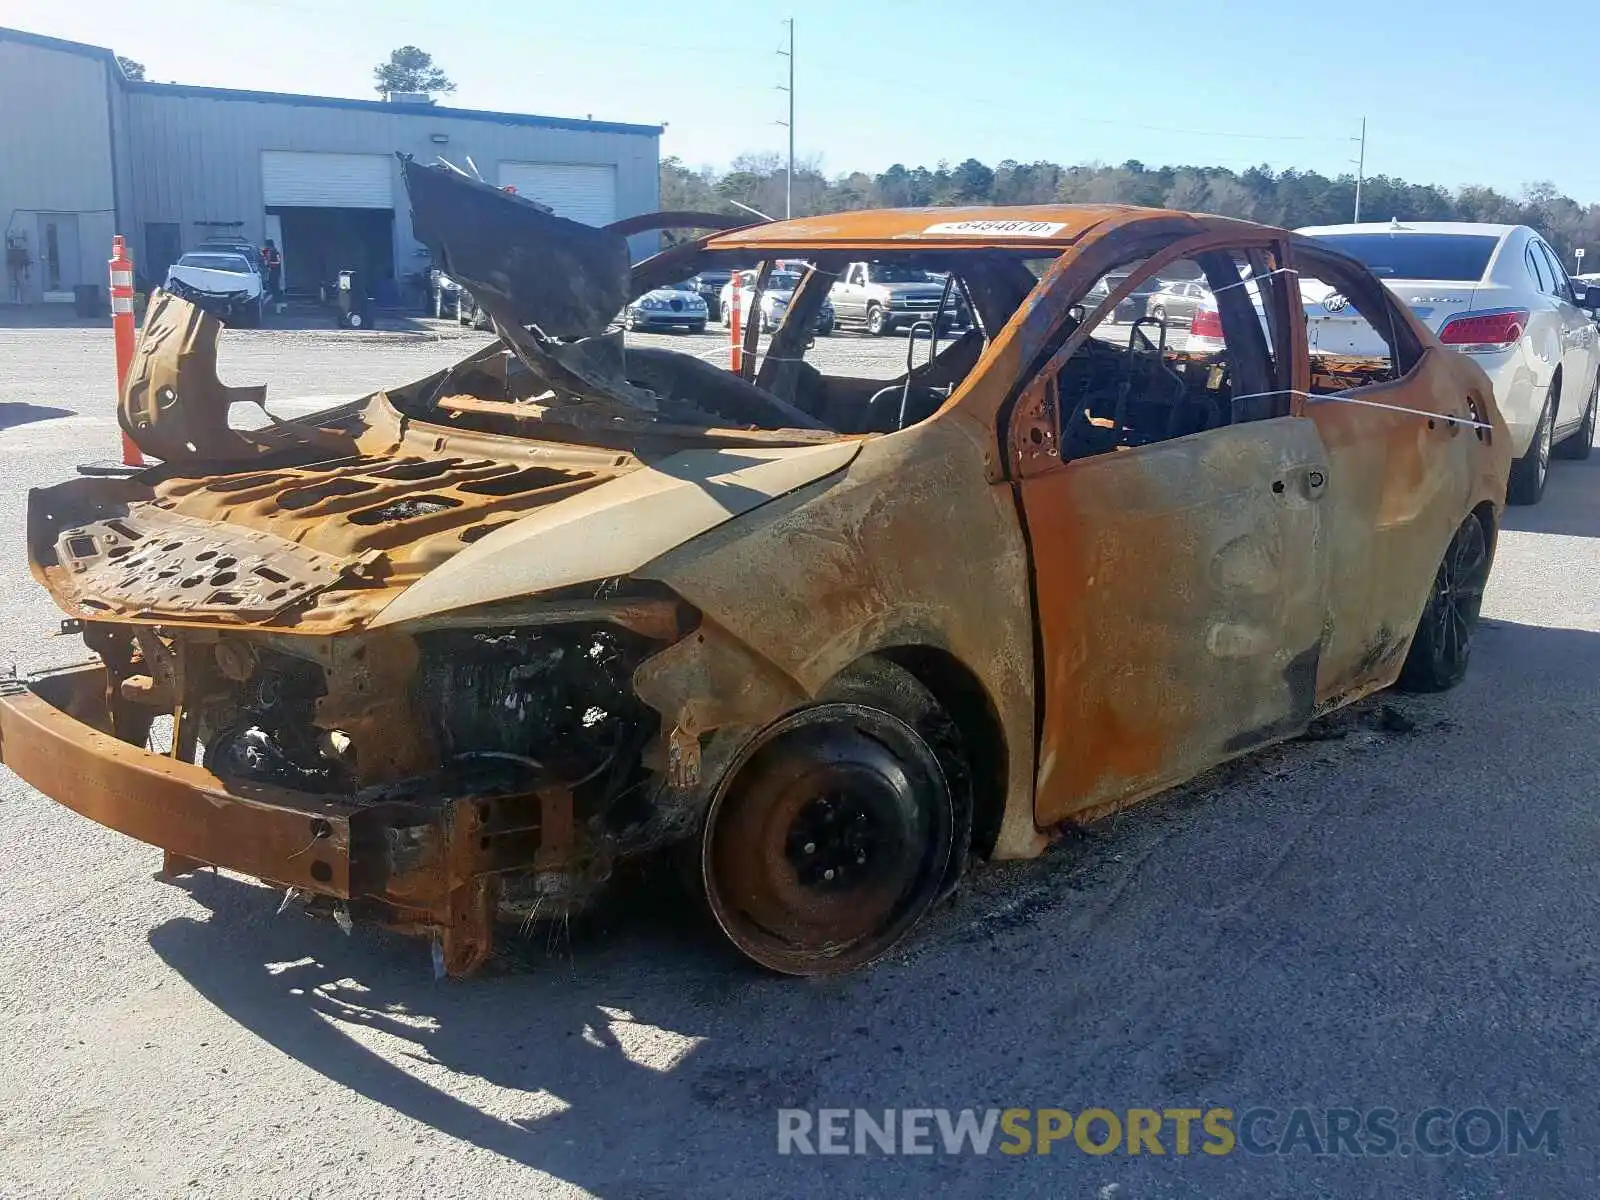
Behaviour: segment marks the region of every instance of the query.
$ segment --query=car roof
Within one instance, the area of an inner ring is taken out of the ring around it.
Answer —
[[[1492,236],[1500,238],[1526,227],[1521,225],[1465,222],[1396,222],[1390,221],[1302,227],[1294,232],[1308,236],[1360,233],[1391,233],[1395,234],[1416,233],[1469,236]]]
[[[857,210],[754,225],[709,236],[704,243],[708,250],[800,251],[826,249],[893,250],[917,249],[1038,248],[1047,255],[1072,245],[1094,228],[1164,218],[1180,218],[1197,222],[1201,227],[1248,226],[1252,223],[1161,209],[1121,205],[1050,205],[945,207]]]

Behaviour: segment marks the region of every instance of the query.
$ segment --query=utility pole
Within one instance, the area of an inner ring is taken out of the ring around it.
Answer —
[[[794,77],[795,69],[794,46],[794,19],[790,17],[784,21],[788,29],[788,49],[776,51],[787,59],[787,86],[780,85],[779,89],[788,92],[788,107],[787,120],[778,123],[787,127],[788,143],[785,202],[785,219],[792,217],[792,201],[795,155],[794,127],[795,113]]]
[[[1353,221],[1359,224],[1360,220],[1362,187],[1364,178],[1364,164],[1366,133],[1366,119],[1364,116],[1361,120],[1360,148],[1357,163],[1358,169],[1356,180],[1354,211]]]

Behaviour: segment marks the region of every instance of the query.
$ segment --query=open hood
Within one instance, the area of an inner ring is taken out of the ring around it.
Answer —
[[[631,263],[626,239],[618,233],[558,217],[532,201],[468,177],[447,167],[428,167],[402,155],[403,175],[411,203],[414,234],[427,246],[437,267],[466,290],[502,325],[533,326],[550,338],[580,338],[602,334],[627,301]]]

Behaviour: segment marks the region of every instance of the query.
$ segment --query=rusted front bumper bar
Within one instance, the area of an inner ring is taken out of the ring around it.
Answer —
[[[272,883],[378,910],[379,920],[408,932],[437,935],[448,974],[468,974],[491,951],[496,873],[513,868],[543,866],[567,848],[571,804],[561,795],[366,803],[263,785],[228,785],[206,769],[123,742],[109,732],[104,669],[96,665],[0,684],[0,760],[39,792],[103,825],[165,850],[170,858],[225,868]]]

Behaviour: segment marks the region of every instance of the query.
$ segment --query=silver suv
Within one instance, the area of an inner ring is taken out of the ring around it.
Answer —
[[[945,278],[900,263],[865,261],[850,264],[838,282],[832,285],[830,296],[838,323],[862,325],[870,335],[880,336],[898,328],[933,319],[939,308],[945,289]],[[943,330],[965,324],[968,319],[959,292],[953,292],[941,324]]]

